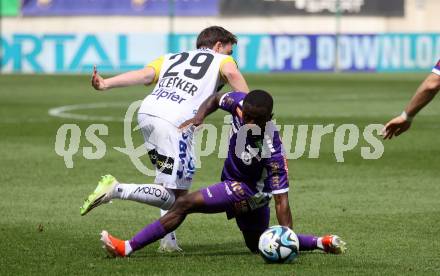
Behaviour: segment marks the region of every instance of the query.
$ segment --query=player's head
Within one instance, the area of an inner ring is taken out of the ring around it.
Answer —
[[[223,28],[219,26],[211,26],[201,31],[197,38],[196,45],[197,49],[204,48],[208,48],[220,53],[230,55],[232,54],[232,49],[233,45],[237,43],[237,39],[235,35]]]
[[[271,95],[267,92],[263,90],[253,90],[246,95],[243,102],[243,120],[245,124],[254,124],[258,125],[261,129],[265,128],[267,122],[271,120],[273,116],[272,109],[273,111],[273,99]]]

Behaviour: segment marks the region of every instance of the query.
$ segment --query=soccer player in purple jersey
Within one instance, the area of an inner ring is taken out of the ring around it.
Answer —
[[[223,95],[217,94],[212,95],[202,104],[194,118],[183,123],[182,127],[190,124],[197,125],[201,124],[206,116],[214,111],[219,107],[233,115],[232,130],[227,158],[225,161],[220,182],[178,198],[167,214],[144,228],[130,240],[121,240],[114,237],[104,230],[101,234],[101,239],[106,249],[110,255],[124,257],[163,237],[168,233],[175,230],[184,220],[189,213],[215,213],[226,212],[228,218],[235,218],[238,226],[242,232],[246,245],[251,252],[257,252],[259,236],[269,227],[270,208],[268,204],[273,194],[275,202],[276,215],[279,224],[292,228],[292,218],[289,204],[288,193],[289,188],[287,164],[279,134],[271,120],[272,118],[273,100],[269,93],[261,90],[254,90],[248,94],[240,92],[231,92]],[[345,242],[335,235],[318,236],[298,234],[300,250],[312,250],[319,249],[327,253],[342,254],[345,250]]]
[[[409,129],[411,125],[412,120],[417,113],[433,99],[440,89],[440,59],[432,70],[432,73],[428,75],[418,88],[415,94],[401,115],[398,116],[389,121],[385,126],[382,132],[383,132],[384,139],[390,139],[394,136],[398,136]]]

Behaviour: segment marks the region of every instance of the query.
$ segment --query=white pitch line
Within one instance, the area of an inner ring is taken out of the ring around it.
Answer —
[[[48,114],[51,116],[63,118],[80,120],[91,121],[119,122],[121,122],[124,120],[123,115],[121,117],[107,116],[90,115],[70,113],[66,111],[82,110],[102,108],[115,107],[122,107],[128,105],[125,103],[107,103],[102,103],[81,104],[73,105],[67,105],[49,109]]]

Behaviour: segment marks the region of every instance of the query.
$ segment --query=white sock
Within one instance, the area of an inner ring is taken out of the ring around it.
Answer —
[[[128,240],[126,240],[125,243],[125,255],[128,256],[132,253],[133,250],[132,249],[130,244]]]
[[[317,240],[317,247],[320,249],[324,250],[324,247],[322,243],[322,237],[319,237]]]
[[[174,204],[175,198],[174,193],[170,191],[162,186],[157,184],[132,184],[118,183],[115,187],[111,197],[124,200],[130,200],[142,203],[165,209],[169,209]]]

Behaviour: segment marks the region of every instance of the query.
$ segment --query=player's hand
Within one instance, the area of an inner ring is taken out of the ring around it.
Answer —
[[[92,78],[91,79],[91,83],[92,85],[95,89],[96,90],[102,91],[107,89],[107,87],[104,78],[103,78],[98,74],[97,70],[96,65],[94,65],[93,70]]]
[[[412,123],[401,116],[397,116],[388,122],[385,126],[382,131],[383,139],[390,139],[394,136],[398,136],[409,129]]]
[[[182,123],[179,127],[180,130],[183,130],[188,128],[192,126],[196,127],[200,126],[203,122],[203,119],[196,117],[194,117]]]

